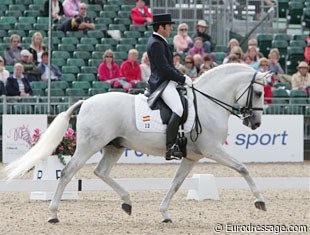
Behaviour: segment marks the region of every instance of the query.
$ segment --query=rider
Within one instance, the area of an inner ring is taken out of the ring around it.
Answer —
[[[150,92],[153,93],[163,82],[168,81],[166,86],[161,93],[161,97],[167,106],[172,110],[172,114],[167,126],[166,135],[166,160],[177,159],[181,159],[183,155],[176,143],[179,125],[183,114],[183,109],[180,97],[176,89],[177,85],[179,84],[183,85],[185,83],[191,86],[191,79],[185,76],[174,67],[173,62],[173,52],[166,38],[172,33],[172,24],[174,24],[171,19],[171,14],[166,13],[164,14],[153,15],[153,33],[149,39],[147,45],[147,53],[150,61],[151,73],[148,83],[149,83]]]

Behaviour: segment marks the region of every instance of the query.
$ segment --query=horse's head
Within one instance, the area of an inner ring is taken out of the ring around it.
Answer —
[[[264,73],[258,72],[253,75],[250,84],[238,94],[237,103],[239,104],[241,113],[243,117],[243,124],[249,127],[253,130],[257,128],[261,125],[261,119],[263,111],[264,97],[264,87],[266,83],[266,79],[271,76],[271,73],[267,72]]]

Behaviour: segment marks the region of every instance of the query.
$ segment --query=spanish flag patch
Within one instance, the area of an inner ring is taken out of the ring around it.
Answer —
[[[148,114],[147,116],[143,116],[143,122],[149,122],[151,118],[150,117]]]

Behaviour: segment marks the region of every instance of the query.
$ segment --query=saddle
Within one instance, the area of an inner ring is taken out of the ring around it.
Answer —
[[[147,100],[149,107],[153,110],[159,110],[160,114],[163,124],[168,124],[172,114],[172,110],[167,106],[163,100],[162,101],[161,95],[168,83],[168,81],[163,82],[151,95],[150,94]],[[183,157],[187,157],[186,156],[187,150],[186,152],[187,138],[185,137],[184,130],[184,124],[186,121],[188,117],[188,101],[186,97],[187,93],[186,88],[180,85],[177,85],[177,90],[179,94],[183,108],[183,116],[182,114],[180,125],[176,142],[177,145],[180,149],[183,154]]]

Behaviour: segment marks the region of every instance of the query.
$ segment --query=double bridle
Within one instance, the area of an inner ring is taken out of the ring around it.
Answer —
[[[263,108],[259,107],[253,107],[252,100],[253,102],[253,90],[254,90],[253,86],[254,84],[258,84],[264,86],[264,84],[256,81],[255,80],[257,73],[256,71],[249,85],[245,90],[236,100],[236,102],[240,100],[248,90],[246,103],[244,107],[238,108],[229,104],[226,103],[205,93],[204,93],[192,86],[191,87],[193,91],[194,99],[194,105],[196,113],[195,123],[195,127],[197,134],[196,138],[192,139],[192,135],[191,138],[194,142],[195,141],[197,140],[198,136],[201,132],[201,125],[198,117],[197,110],[197,102],[196,95],[195,91],[196,91],[209,99],[220,106],[225,109],[233,115],[243,120],[252,116],[253,115],[253,111],[263,111]],[[239,114],[235,112],[240,112],[242,116],[238,115]]]

